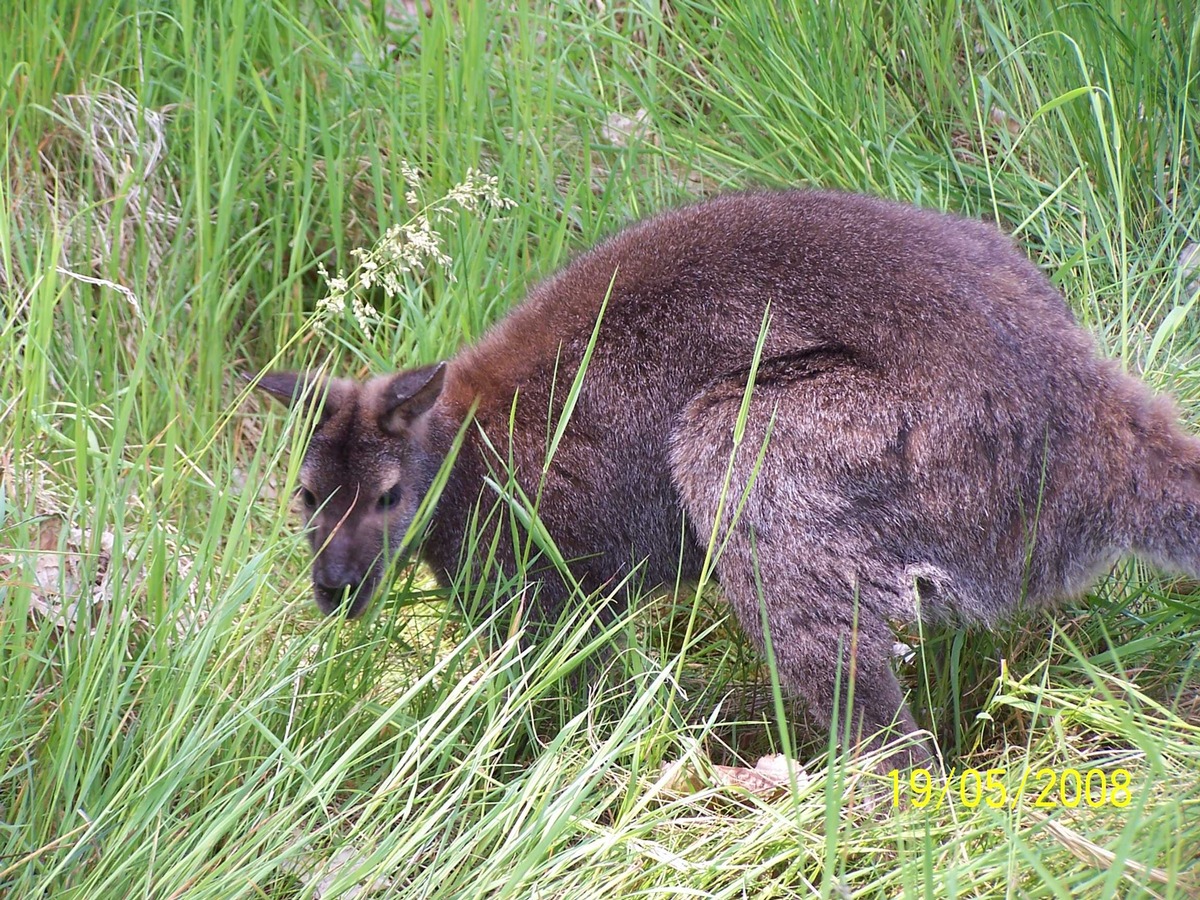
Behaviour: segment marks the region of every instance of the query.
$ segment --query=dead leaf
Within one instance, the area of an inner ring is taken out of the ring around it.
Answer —
[[[615,146],[628,146],[634,142],[645,142],[649,137],[648,114],[646,109],[640,108],[631,117],[619,112],[611,112],[601,130],[601,135],[606,141]]]
[[[788,760],[782,753],[760,758],[753,769],[744,767],[712,765],[712,773],[716,784],[725,787],[738,787],[758,796],[769,796],[785,792],[791,783]],[[694,793],[708,786],[701,773],[681,760],[663,765],[662,783],[668,788],[681,793]],[[796,782],[801,787],[806,786],[810,779],[803,767],[792,761]]]
[[[786,791],[790,783],[789,768],[789,761],[782,753],[760,758],[753,769],[739,767],[715,766],[714,770],[725,785],[741,787],[757,795],[770,795]],[[797,785],[802,786],[806,785],[809,779],[805,770],[798,763],[794,763]]]
[[[109,605],[112,598],[111,567],[114,537],[110,530],[100,534],[98,549],[93,549],[93,543],[81,529],[70,526],[59,516],[48,516],[40,525],[38,535],[38,554],[33,564],[34,585],[31,598],[31,610],[42,617],[64,624],[67,629],[74,631],[81,626],[90,629],[94,627],[96,607]],[[90,572],[90,581],[85,585],[84,578]]]
[[[989,117],[992,123],[1007,130],[1011,135],[1016,136],[1021,132],[1023,125],[1019,119],[997,106],[992,106],[989,113]]]
[[[1178,263],[1181,280],[1188,295],[1200,289],[1200,243],[1188,243],[1180,252]]]
[[[363,856],[351,848],[344,848],[328,860],[312,860],[305,862],[285,861],[280,868],[299,879],[310,892],[314,900],[335,896],[344,900],[357,900],[394,887],[393,880],[379,876],[368,883],[361,881],[351,888],[339,891],[335,894],[329,892],[345,867],[362,865]]]

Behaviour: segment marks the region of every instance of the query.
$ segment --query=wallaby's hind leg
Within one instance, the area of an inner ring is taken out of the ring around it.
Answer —
[[[734,378],[706,389],[689,404],[672,434],[671,461],[673,477],[697,539],[705,545],[715,533],[715,572],[744,631],[762,649],[765,620],[781,681],[824,727],[837,722],[840,736],[846,723],[847,698],[853,681],[852,728],[855,744],[893,726],[906,735],[917,729],[889,660],[894,639],[887,621],[912,617],[911,583],[906,594],[904,566],[880,548],[879,528],[844,489],[853,467],[869,462],[880,493],[887,494],[887,469],[874,442],[886,441],[890,423],[865,421],[839,404],[840,378],[857,379],[857,374],[821,357],[809,375],[804,360],[766,360],[761,367],[742,442],[734,454],[733,436],[744,392],[744,379]],[[886,768],[928,759],[929,747],[923,744],[888,761]],[[884,404],[878,413],[885,419],[893,415]],[[840,672],[840,699],[834,696]]]
[[[804,702],[812,718],[825,728],[836,724],[839,739],[844,737],[849,714],[851,744],[874,748],[882,731],[892,726],[901,734],[912,734],[918,728],[905,703],[903,691],[889,663],[893,639],[888,625],[857,599],[850,584],[830,581],[828,573],[789,563],[777,549],[745,537],[735,531],[716,565],[718,578],[744,630],[760,648],[764,646],[763,611],[781,681],[788,690]],[[928,749],[917,745],[907,758],[889,760],[886,769],[927,759]],[[751,557],[756,557],[761,592],[753,574]]]

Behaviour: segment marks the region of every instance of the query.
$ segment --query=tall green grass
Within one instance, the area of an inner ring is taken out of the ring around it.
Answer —
[[[478,337],[536,279],[628,220],[705,193],[754,185],[817,184],[882,194],[995,219],[1015,234],[1113,356],[1178,398],[1189,421],[1200,407],[1196,277],[1179,262],[1200,236],[1196,174],[1200,17],[1184,3],[894,3],[446,4],[410,16],[404,4],[306,1],[20,3],[11,8],[0,45],[0,300],[0,894],[16,897],[347,897],[356,884],[401,897],[832,896],[1195,896],[1200,823],[1196,586],[1125,564],[1056,622],[1022,621],[1006,634],[927,634],[909,681],[957,770],[1001,768],[1010,795],[1029,768],[1130,770],[1130,805],[1037,809],[1035,790],[1005,809],[950,800],[891,811],[888,789],[804,731],[779,732],[769,674],[737,635],[715,590],[645,596],[613,624],[566,620],[534,647],[512,638],[524,623],[519,586],[473,574],[445,593],[410,571],[365,623],[320,622],[307,597],[306,550],[286,507],[303,443],[303,425],[247,394],[238,372],[321,361],[352,374],[431,361]],[[400,160],[420,168],[422,196],[439,197],[473,167],[498,176],[514,210],[458,217],[441,230],[452,264],[422,273],[399,298],[372,297],[391,324],[369,341],[349,328],[316,334],[310,316],[325,287],[315,267],[351,268],[350,252],[411,215]],[[809,773],[770,797],[723,786],[712,764],[748,761],[794,741]]]

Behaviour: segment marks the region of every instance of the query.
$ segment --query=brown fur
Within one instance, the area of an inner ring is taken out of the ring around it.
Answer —
[[[612,285],[578,403],[541,490],[540,517],[586,591],[599,591],[637,569],[644,584],[697,578],[713,531],[725,546],[714,570],[743,628],[762,647],[765,617],[783,683],[824,723],[834,718],[834,677],[853,646],[856,722],[868,736],[896,721],[907,732],[915,728],[889,664],[890,622],[922,619],[992,623],[1022,603],[1039,606],[1078,594],[1124,552],[1141,552],[1161,565],[1200,574],[1200,443],[1179,430],[1173,407],[1103,359],[1047,279],[991,225],[859,196],[800,191],[730,195],[661,215],[619,233],[539,286],[480,342],[443,364],[368,381],[316,383],[285,373],[265,376],[260,385],[284,400],[328,394],[300,476],[318,509],[311,519],[316,593],[321,609],[358,615],[378,588],[417,506],[473,406],[475,415],[419,551],[443,580],[451,579],[463,563],[464,536],[493,458],[482,436],[513,461],[516,478],[530,496],[537,494],[548,437]],[[537,614],[553,620],[570,594],[558,572],[538,569]],[[740,446],[732,440],[765,314],[769,320]],[[499,529],[497,560],[509,575],[518,566],[510,533]]]

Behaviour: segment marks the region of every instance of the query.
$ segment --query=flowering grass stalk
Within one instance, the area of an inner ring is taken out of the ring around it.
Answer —
[[[380,288],[389,299],[403,293],[411,278],[422,278],[433,267],[443,268],[450,282],[457,281],[451,267],[454,260],[446,251],[437,226],[460,211],[482,214],[492,210],[505,211],[515,206],[516,202],[500,193],[498,177],[468,168],[463,179],[437,200],[423,203],[420,196],[421,173],[407,161],[402,161],[401,168],[407,186],[405,198],[410,209],[418,210],[408,222],[390,225],[371,248],[353,248],[350,253],[359,263],[348,275],[340,269],[336,275],[330,274],[322,262],[316,268],[328,287],[326,295],[317,303],[313,326],[316,332],[325,333],[331,320],[349,314],[363,335],[370,341],[382,319],[380,312],[362,295]]]

